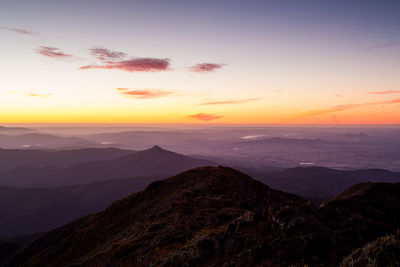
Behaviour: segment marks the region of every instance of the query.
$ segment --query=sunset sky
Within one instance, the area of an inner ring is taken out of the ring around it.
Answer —
[[[400,1],[302,0],[241,0],[210,1],[172,0],[146,1],[124,0],[72,0],[68,1],[48,0],[0,0],[0,123],[192,123],[233,124],[396,124],[400,123]]]

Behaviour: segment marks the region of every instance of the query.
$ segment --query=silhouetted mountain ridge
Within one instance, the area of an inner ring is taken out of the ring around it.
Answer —
[[[379,184],[379,195],[384,201],[370,197],[373,190],[369,189],[357,193],[357,198],[335,199],[318,208],[300,197],[272,189],[265,185],[238,171],[224,167],[203,167],[188,171],[167,179],[154,182],[144,190],[112,204],[109,208],[97,214],[86,217],[54,230],[35,241],[11,261],[10,266],[28,265],[47,266],[104,266],[193,265],[290,265],[303,264],[329,266],[337,266],[343,257],[355,249],[397,228],[400,221],[400,214],[392,213],[392,209],[400,206],[400,184]],[[363,207],[363,212],[348,212]],[[389,208],[387,198],[392,202]]]
[[[160,178],[172,175],[192,168],[216,164],[210,161],[192,158],[173,152],[165,150],[158,146],[155,146],[149,149],[128,155],[109,161],[97,161],[79,164],[66,168],[42,181],[47,186],[60,186],[78,184],[86,184],[111,179],[139,177],[156,177]]]
[[[45,182],[47,177],[50,177],[60,171],[69,166],[87,162],[102,160],[112,160],[127,155],[136,153],[135,151],[106,148],[102,149],[98,148],[90,148],[86,149],[56,151],[42,150],[8,150],[0,149],[0,185],[6,186],[23,187],[31,187],[46,186]]]
[[[113,202],[145,188],[150,183],[155,180],[148,178],[135,178],[133,179],[117,179],[85,185],[80,185],[50,188],[24,188],[0,187],[0,212],[1,216],[0,225],[0,238],[10,237],[29,234],[37,232],[47,231],[92,213],[98,212],[105,208]]]
[[[297,194],[306,196],[327,198],[338,194],[355,184],[363,182],[389,182],[391,183],[400,181],[400,174],[392,171],[380,169],[345,170],[339,170],[315,166],[317,167],[298,167],[287,169],[282,171],[278,171],[259,173],[252,173],[254,177],[263,182],[270,185],[271,187]]]
[[[27,133],[34,132],[35,130],[27,128],[21,127],[10,127],[0,126],[0,133],[11,134],[16,134]]]
[[[28,148],[32,147],[51,148],[72,147],[79,148],[85,147],[89,147],[94,145],[93,143],[78,137],[70,137],[53,135],[42,133],[37,133],[35,132],[31,133],[27,133],[9,134],[0,134],[0,147],[5,148],[11,149],[16,148]]]
[[[135,153],[135,151],[112,148],[87,148],[72,150],[33,150],[11,149],[4,149],[0,148],[0,170],[9,170],[18,166],[31,166],[35,167],[58,166],[64,167],[80,163],[89,161],[113,159]]]

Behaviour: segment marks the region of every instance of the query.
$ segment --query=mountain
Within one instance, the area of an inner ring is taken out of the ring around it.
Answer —
[[[276,137],[272,137],[270,138],[256,139],[252,139],[240,142],[243,144],[250,146],[270,145],[291,146],[296,145],[302,146],[319,145],[323,144],[327,145],[331,144],[332,145],[333,143],[329,141],[319,139],[299,138],[290,138]]]
[[[387,182],[391,183],[400,181],[400,174],[395,172],[381,169],[347,170],[339,170],[322,167],[297,167],[281,171],[265,172],[264,173],[250,172],[254,177],[274,188],[300,195],[309,197],[328,198],[338,194],[355,184],[365,182]]]
[[[0,187],[0,239],[40,232],[47,231],[92,213],[98,212],[105,208],[113,202],[145,188],[145,187],[154,180],[135,178],[133,179],[113,180],[86,185],[51,188],[22,188]]]
[[[8,134],[10,133],[4,134],[0,134],[0,147],[5,148],[49,148],[72,147],[85,147],[92,146],[93,143],[77,137],[65,137],[53,135],[38,133]]]
[[[216,165],[210,161],[192,158],[176,153],[162,149],[158,146],[155,146],[150,149],[142,151],[112,160],[104,161],[96,161],[79,164],[68,167],[42,180],[41,184],[44,186],[60,186],[80,184],[87,184],[105,180],[132,177],[142,178],[145,177],[156,177],[160,178],[169,176],[196,167],[211,165]]]
[[[0,182],[21,186],[26,188],[0,187],[0,238],[26,234],[42,231],[46,231],[64,224],[83,216],[100,211],[116,200],[120,199],[140,190],[157,179],[192,168],[212,164],[212,162],[194,159],[178,154],[164,150],[157,146],[150,149],[136,153],[132,152],[128,155],[109,161],[99,161],[80,164],[63,169],[50,167],[21,167],[0,173],[6,175]],[[41,177],[47,173],[52,174],[48,177]],[[110,150],[114,152],[122,152],[117,150]],[[29,185],[34,188],[25,187]]]
[[[125,150],[110,148],[99,149],[95,148],[87,148],[89,149],[67,150],[63,151],[41,150],[12,150],[0,149],[0,185],[7,186],[14,186],[23,187],[36,186],[35,184],[40,180],[53,174],[54,174],[68,166],[86,162],[89,162],[101,160],[110,160],[135,153],[135,151]]]
[[[392,211],[400,207],[400,184],[378,184],[360,185],[325,203],[321,207],[317,207],[300,197],[272,189],[265,185],[238,171],[224,167],[203,167],[188,171],[167,179],[153,182],[144,190],[114,203],[102,212],[83,218],[47,233],[32,243],[8,262],[8,266],[168,266],[198,265],[217,266],[223,265],[248,266],[262,265],[269,266],[309,265],[314,266],[337,266],[343,258],[354,250],[399,227],[400,214]],[[384,200],[369,198],[377,195]]]
[[[382,220],[386,223],[391,222],[392,225],[400,224],[399,216],[392,216],[400,210],[400,203],[397,201],[400,197],[400,183],[396,183],[392,184],[388,183],[373,183],[369,182],[367,183],[362,183],[354,185],[340,194],[323,202],[321,206],[326,208],[333,209],[337,212],[338,210],[345,217],[351,217],[357,215],[358,218],[369,218],[369,220]],[[391,228],[390,224],[387,228]]]
[[[0,134],[16,134],[31,133],[35,132],[35,130],[27,128],[21,127],[10,127],[0,126]]]
[[[129,150],[124,150],[112,148],[90,148],[71,150],[33,150],[11,149],[0,149],[0,170],[9,170],[21,166],[43,167],[50,166],[57,166],[64,167],[90,161],[109,160],[135,153],[135,151]]]

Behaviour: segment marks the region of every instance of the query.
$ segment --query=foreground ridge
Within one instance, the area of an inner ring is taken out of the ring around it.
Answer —
[[[335,266],[353,250],[375,239],[396,227],[399,215],[391,215],[391,221],[387,213],[400,206],[399,184],[384,184],[389,189],[380,192],[391,198],[392,206],[386,209],[383,202],[376,202],[374,209],[380,209],[380,215],[368,214],[368,210],[353,215],[352,210],[341,208],[354,206],[358,207],[371,204],[351,197],[344,199],[333,199],[318,208],[302,198],[294,195],[275,190],[234,169],[218,166],[220,167],[204,167],[193,169],[167,179],[154,182],[144,190],[114,203],[107,209],[97,214],[86,217],[54,230],[35,241],[10,262],[9,266],[29,265],[46,266],[88,266],[175,265],[203,265],[215,264],[253,265],[260,264],[273,265],[306,264]]]

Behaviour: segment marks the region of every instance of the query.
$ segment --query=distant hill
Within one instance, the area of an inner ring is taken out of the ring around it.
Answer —
[[[65,137],[53,135],[38,133],[31,133],[11,134],[9,132],[3,133],[5,132],[0,131],[0,148],[12,149],[15,148],[19,149],[38,148],[53,148],[72,147],[79,148],[92,146],[95,144],[80,138],[76,137]]]
[[[331,144],[335,144],[332,142],[328,141],[319,139],[301,138],[292,138],[274,137],[270,137],[272,138],[254,139],[244,141],[240,142],[243,144],[250,145],[279,145],[288,146],[299,145],[303,145],[310,146],[308,145]]]
[[[64,167],[89,161],[102,160],[109,160],[135,153],[135,151],[110,148],[82,148],[84,149],[68,150],[33,150],[11,149],[0,149],[0,170],[9,170],[15,167],[20,166],[44,167],[49,166],[59,166]]]
[[[17,134],[30,133],[35,132],[35,130],[27,128],[21,127],[10,127],[0,126],[0,134]]]
[[[162,149],[158,146],[155,146],[150,149],[142,151],[115,159],[105,161],[96,161],[79,164],[68,167],[38,182],[39,185],[48,186],[60,186],[81,184],[85,184],[112,179],[132,177],[157,177],[159,178],[169,176],[192,168],[216,164],[210,161],[192,158],[176,153]]]
[[[326,202],[320,207],[316,207],[300,197],[272,189],[242,173],[232,169],[223,167],[204,167],[191,170],[167,179],[154,182],[144,190],[114,203],[102,212],[78,220],[52,231],[38,239],[21,251],[9,262],[9,266],[135,266],[162,265],[177,266],[186,265],[197,266],[201,265],[214,266],[226,265],[249,266],[263,265],[270,266],[308,265],[313,266],[337,266],[343,258],[354,250],[399,227],[400,214],[392,211],[400,209],[400,184],[359,185],[360,189],[352,189],[343,195]],[[373,198],[375,194],[384,200]]]
[[[264,183],[269,185],[274,188],[300,195],[313,197],[326,198],[331,197],[340,193],[352,185],[363,182],[387,182],[391,183],[396,182],[400,182],[400,174],[395,172],[381,169],[349,170],[338,170],[322,167],[297,167],[281,171],[265,172],[264,173],[250,172],[253,176]]]
[[[6,238],[38,232],[47,231],[92,213],[98,212],[105,208],[113,202],[145,188],[150,183],[155,180],[135,178],[133,179],[113,180],[86,185],[51,188],[22,188],[0,187],[0,238]]]

